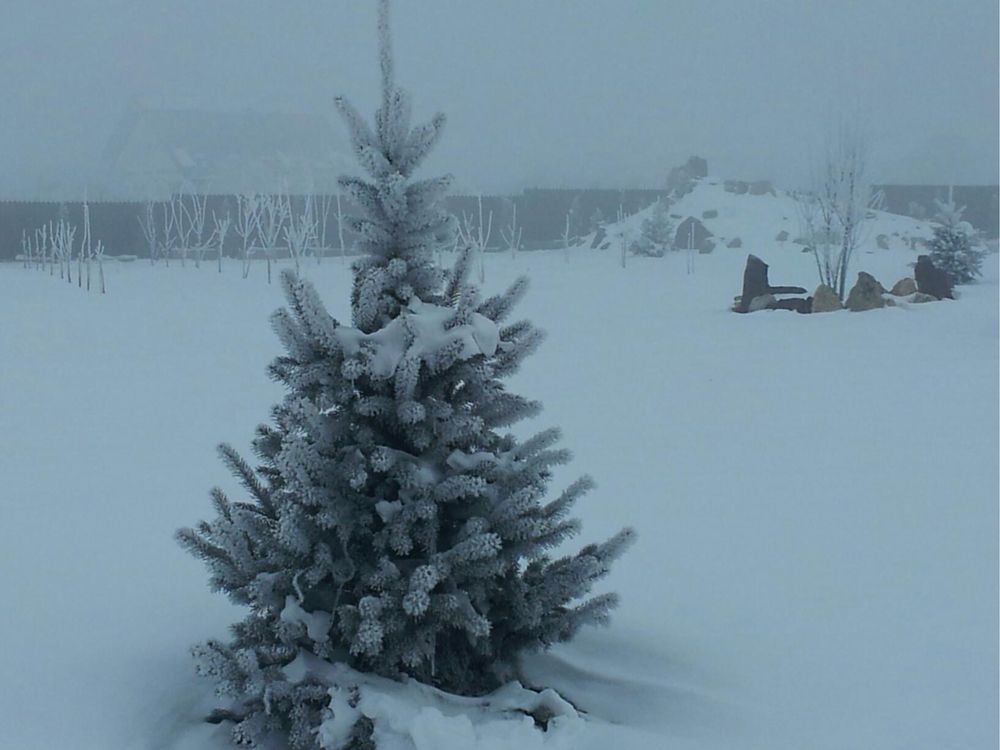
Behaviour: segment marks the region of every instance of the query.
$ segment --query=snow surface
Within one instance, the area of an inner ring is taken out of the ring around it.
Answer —
[[[537,750],[571,750],[576,739],[585,729],[579,713],[552,689],[533,691],[513,681],[486,696],[468,697],[452,695],[412,680],[398,682],[356,671],[341,664],[332,665],[304,651],[283,670],[293,682],[300,682],[308,675],[321,676],[330,686],[330,710],[318,730],[321,746],[333,750],[340,748],[349,737],[355,721],[363,715],[373,720],[375,740],[380,750],[442,750],[466,748]],[[530,714],[547,717],[547,732],[538,731]]]
[[[605,586],[623,595],[612,625],[530,659],[526,674],[537,686],[557,688],[585,717],[539,741],[539,747],[792,750],[991,748],[997,741],[998,263],[989,255],[981,282],[961,289],[961,300],[872,311],[805,316],[776,310],[741,316],[728,312],[749,251],[770,263],[773,283],[816,285],[814,261],[790,242],[779,248],[769,227],[755,240],[743,230],[743,248],[700,255],[690,275],[683,254],[631,259],[624,270],[614,249],[487,256],[486,287],[493,294],[525,272],[533,284],[518,312],[548,330],[549,338],[511,382],[514,391],[543,402],[547,410],[521,433],[559,425],[576,459],[556,474],[555,490],[586,471],[600,486],[577,504],[586,542],[605,538],[625,524],[637,526],[639,541],[615,567]],[[187,648],[209,637],[221,637],[241,613],[207,588],[206,570],[174,544],[173,531],[211,514],[207,490],[214,484],[241,495],[213,450],[224,439],[243,451],[280,393],[264,368],[280,349],[267,320],[282,299],[258,267],[243,281],[235,264],[216,271],[132,263],[108,267],[109,296],[90,295],[37,271],[0,265],[0,656],[0,746],[24,750],[64,748],[188,750],[228,747],[228,728],[200,722],[214,704],[210,683],[196,677]],[[530,748],[517,733],[497,733],[443,714],[430,737],[454,736],[453,748]],[[305,268],[338,319],[348,320],[349,270],[335,261]],[[859,253],[854,270],[869,270],[887,287],[907,273],[916,253],[897,247]]]

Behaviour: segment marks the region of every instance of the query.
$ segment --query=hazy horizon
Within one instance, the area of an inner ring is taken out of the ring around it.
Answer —
[[[761,6],[730,0],[704,2],[525,0],[497,1],[424,0],[397,3],[393,29],[399,81],[413,96],[418,117],[444,110],[450,125],[426,170],[453,172],[460,191],[513,192],[526,187],[660,187],[669,169],[694,153],[707,158],[713,175],[804,185],[828,131],[842,121],[862,127],[869,137],[874,182],[993,184],[998,182],[998,10],[991,0],[965,0],[948,4],[891,0],[818,4],[773,0]],[[322,112],[339,131],[331,100],[342,93],[370,113],[378,97],[373,3],[230,0],[145,4],[116,0],[76,2],[10,2],[0,34],[0,80],[7,94],[0,134],[4,189],[30,189],[43,180],[79,181],[93,174],[108,136],[132,98],[167,108]]]

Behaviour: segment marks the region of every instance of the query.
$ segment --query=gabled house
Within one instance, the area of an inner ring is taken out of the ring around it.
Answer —
[[[109,193],[141,199],[163,199],[174,193],[226,194],[287,191],[293,194],[336,192],[336,177],[352,167],[348,146],[339,129],[321,115],[303,114],[152,109],[133,102],[128,108],[111,135],[103,152],[104,182]]]

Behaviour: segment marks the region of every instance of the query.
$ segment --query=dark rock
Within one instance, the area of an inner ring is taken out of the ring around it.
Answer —
[[[691,156],[685,164],[671,169],[667,178],[667,189],[676,191],[678,196],[690,191],[693,181],[707,176],[708,172],[707,161],[701,157]]]
[[[718,217],[718,210],[713,209],[709,209],[702,212],[702,219],[712,219]]]
[[[715,249],[716,243],[711,239],[706,239],[698,250],[699,254],[709,254]]]
[[[755,298],[770,294],[804,294],[806,290],[800,287],[774,287],[769,284],[768,275],[768,266],[757,256],[750,254],[747,259],[745,267],[742,292],[733,309],[737,312],[749,312],[749,306]]]
[[[685,166],[693,178],[703,178],[708,176],[708,167],[706,159],[696,156],[690,156]]]
[[[708,240],[714,236],[704,225],[701,221],[694,217],[689,216],[680,223],[676,229],[675,236],[674,247],[680,249],[696,249],[700,250],[705,247]]]
[[[918,291],[932,296],[938,299],[954,299],[952,284],[950,279],[945,271],[936,267],[928,255],[920,255],[914,270],[914,276]]]
[[[924,303],[928,302],[939,301],[936,297],[918,291],[909,297],[908,301],[912,303]]]
[[[889,248],[889,239],[888,235],[884,234],[880,234],[876,236],[876,244],[879,249],[888,250]]]
[[[766,195],[764,194],[776,195],[773,187],[769,180],[761,180],[749,183],[748,192],[752,195]]]
[[[777,242],[782,243],[788,241],[790,235],[786,230],[782,230],[777,234],[775,238]]]
[[[882,295],[886,293],[884,287],[872,276],[865,272],[859,272],[857,282],[850,291],[845,307],[854,312],[866,311],[884,307],[886,303]]]
[[[742,247],[742,241],[740,237],[735,237],[728,242],[726,246],[729,248],[738,248]]]
[[[731,193],[738,194],[746,194],[749,189],[749,183],[745,181],[733,180],[726,180],[724,183],[724,190]]]
[[[804,314],[812,313],[813,309],[813,297],[805,298],[790,298],[777,300],[768,306],[768,309],[781,310],[789,310]]]
[[[604,227],[599,227],[595,233],[594,238],[591,244],[591,248],[597,248],[603,243],[606,238],[607,233]]]

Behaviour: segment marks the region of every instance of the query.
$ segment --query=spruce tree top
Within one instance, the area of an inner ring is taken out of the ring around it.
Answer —
[[[453,180],[450,175],[411,183],[411,176],[439,139],[445,123],[445,115],[438,113],[428,123],[410,129],[410,98],[395,86],[393,58],[391,54],[388,3],[380,0],[378,16],[382,101],[375,117],[375,127],[371,128],[352,105],[340,96],[335,101],[348,127],[354,153],[370,180],[342,176],[338,182],[360,210],[361,215],[348,218],[348,227],[360,236],[358,246],[365,256],[354,264],[355,275],[352,302],[353,323],[362,331],[370,333],[396,317],[413,295],[427,301],[437,292],[444,277],[432,262],[432,250],[452,238],[456,227],[453,217],[441,208],[441,201]]]

